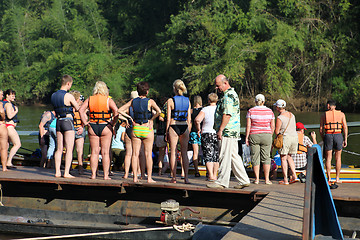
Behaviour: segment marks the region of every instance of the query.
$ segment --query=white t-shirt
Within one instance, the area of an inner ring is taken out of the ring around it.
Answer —
[[[214,128],[214,119],[216,107],[216,105],[214,106],[210,106],[204,107],[201,111],[202,113],[203,111],[205,115],[204,119],[202,123],[202,133],[216,133],[216,131]]]

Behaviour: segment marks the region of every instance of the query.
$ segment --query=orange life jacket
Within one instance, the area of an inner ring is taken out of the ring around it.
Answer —
[[[298,133],[298,149],[297,154],[307,153],[307,148],[304,144],[304,134],[299,132]]]
[[[341,133],[342,131],[343,124],[342,121],[343,114],[342,112],[337,110],[333,110],[333,111],[330,110],[325,112],[325,122],[324,127],[326,135],[327,134],[334,134]]]
[[[74,123],[74,127],[75,129],[81,127],[82,122],[80,116],[79,112],[74,112],[74,119],[73,117]]]
[[[93,123],[100,123],[109,122],[111,118],[111,113],[107,106],[108,100],[108,96],[105,96],[98,94],[97,95],[89,97],[89,109],[90,113],[89,117],[89,121]]]

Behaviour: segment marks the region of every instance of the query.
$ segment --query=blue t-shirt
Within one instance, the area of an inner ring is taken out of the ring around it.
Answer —
[[[126,128],[121,126],[119,126],[119,128],[116,134],[116,137],[113,137],[111,148],[114,149],[124,149],[122,150],[126,149],[124,147],[124,143],[121,139],[122,133],[125,132]]]

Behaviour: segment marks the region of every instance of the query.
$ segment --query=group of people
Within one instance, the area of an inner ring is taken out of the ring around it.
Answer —
[[[299,176],[300,181],[305,182],[307,161],[307,148],[311,147],[313,144],[317,144],[316,135],[313,130],[310,134],[312,140],[304,134],[305,128],[304,124],[300,122],[296,122],[294,114],[286,110],[286,102],[280,98],[274,105],[279,114],[275,123],[275,117],[273,111],[264,105],[265,101],[264,95],[258,94],[255,98],[256,106],[248,110],[247,117],[246,134],[245,143],[250,146],[252,163],[255,176],[254,184],[259,184],[259,178],[260,162],[262,163],[264,174],[265,184],[272,184],[269,177],[271,162],[270,154],[273,146],[272,136],[281,134],[283,135],[283,143],[279,150],[280,157],[283,176],[283,180],[279,181],[279,184],[286,185],[296,182]],[[327,111],[321,116],[320,125],[320,133],[324,143],[324,154],[326,161],[326,171],[330,187],[332,184],[330,175],[331,169],[332,151],[335,150],[336,168],[336,183],[340,183],[341,156],[342,148],[347,146],[347,141],[348,129],[345,114],[340,111],[336,110],[336,102],[330,99],[327,103]],[[296,177],[296,170],[303,171]]]
[[[192,107],[189,98],[183,95],[188,92],[182,79],[173,82],[174,97],[165,100],[161,109],[154,100],[147,97],[151,86],[146,82],[137,83],[137,90],[130,101],[119,108],[109,94],[109,89],[103,81],[96,82],[91,96],[85,100],[79,91],[70,91],[73,81],[72,76],[64,75],[61,80],[61,88],[51,96],[51,100],[54,110],[45,112],[41,118],[39,126],[39,142],[41,146],[50,146],[42,150],[41,167],[55,165],[55,177],[74,178],[70,173],[74,145],[77,149],[79,174],[83,174],[83,148],[85,137],[85,127],[87,127],[91,151],[90,158],[91,178],[95,179],[98,174],[99,155],[101,158],[105,180],[110,179],[111,153],[117,155],[126,149],[124,164],[125,173],[124,178],[128,178],[131,165],[134,182],[139,182],[139,176],[145,176],[143,169],[147,169],[147,182],[151,183],[155,182],[152,177],[153,161],[152,157],[154,142],[159,148],[159,174],[163,173],[162,169],[166,164],[164,158],[169,151],[170,159],[171,184],[177,182],[177,155],[179,154],[182,170],[181,176],[185,184],[189,184],[188,172],[189,168],[188,145],[191,144],[193,152],[192,158],[195,170],[195,177],[200,177],[198,165],[200,145],[203,153],[202,159],[205,163],[207,171],[207,180],[211,181],[206,187],[213,188],[229,188],[231,170],[237,181],[235,188],[241,189],[251,184],[238,150],[238,142],[240,138],[240,102],[236,92],[225,75],[220,75],[215,78],[216,93],[209,93],[208,98],[208,105],[203,108],[201,96],[195,96]],[[265,184],[272,184],[270,177],[272,142],[274,133],[283,135],[283,144],[279,151],[284,179],[278,183],[287,185],[297,181],[296,170],[305,170],[307,148],[317,143],[315,133],[311,132],[312,141],[304,134],[305,126],[300,122],[296,122],[294,114],[286,110],[286,102],[280,98],[274,105],[279,114],[275,122],[275,116],[272,110],[265,106],[265,96],[259,93],[255,98],[255,106],[248,110],[246,118],[245,144],[250,146],[252,165],[255,175],[254,184],[260,184],[260,162],[264,172]],[[328,110],[320,119],[320,133],[324,140],[324,145],[327,175],[330,181],[332,151],[335,150],[336,168],[336,182],[340,183],[341,151],[347,144],[347,126],[345,116],[341,111],[336,110],[336,104],[332,100],[327,103]],[[12,166],[11,159],[21,145],[20,139],[15,130],[18,108],[11,103],[15,98],[15,92],[7,89],[3,103],[0,107],[0,127],[8,130],[0,132],[1,159],[4,172]],[[14,145],[7,157],[8,138]],[[154,119],[158,119],[156,139],[154,132]],[[61,173],[61,162],[64,156],[65,163],[64,174]],[[140,164],[143,158],[144,164]]]

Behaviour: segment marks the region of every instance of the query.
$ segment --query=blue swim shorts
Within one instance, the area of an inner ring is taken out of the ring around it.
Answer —
[[[201,145],[201,136],[199,136],[197,132],[190,132],[189,138],[190,136],[189,143],[192,144],[196,144]]]

